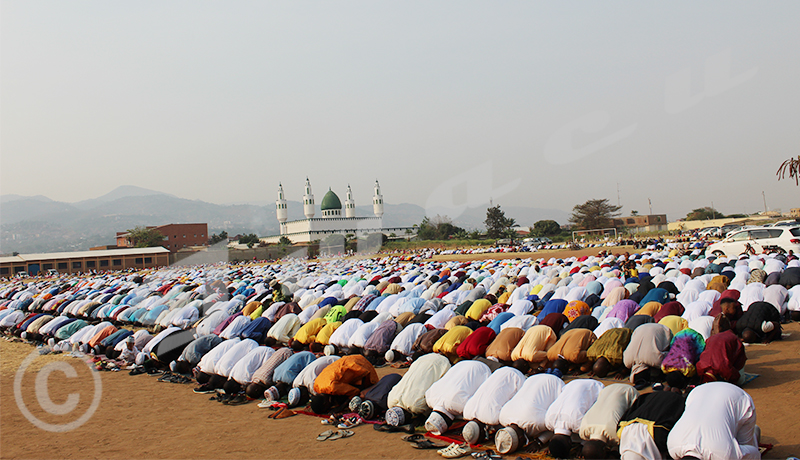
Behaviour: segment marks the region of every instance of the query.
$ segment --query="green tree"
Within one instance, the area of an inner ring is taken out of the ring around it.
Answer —
[[[445,240],[463,232],[463,229],[452,224],[452,221],[446,216],[437,215],[432,218],[424,217],[418,228],[417,237],[421,240]]]
[[[128,239],[134,247],[140,248],[162,246],[164,243],[164,235],[154,228],[149,228],[141,226],[138,226],[133,229],[127,230],[128,234]]]
[[[287,237],[285,236],[281,236],[279,239],[279,244],[284,246],[291,245],[293,244],[291,240]]]
[[[639,212],[635,210],[632,210],[631,212],[631,216],[638,216],[639,214]]]
[[[487,235],[490,239],[505,237],[511,237],[515,236],[511,228],[516,225],[516,221],[512,218],[507,218],[502,210],[501,211],[500,204],[487,209],[486,219],[484,223],[487,229]]]
[[[685,220],[708,220],[713,219],[724,218],[725,216],[721,213],[714,209],[710,207],[704,207],[695,209],[688,213]]]
[[[249,247],[247,248],[252,248],[256,243],[257,245],[260,241],[259,237],[256,234],[252,233],[247,235],[242,236],[238,239],[239,244],[245,244]]]
[[[780,165],[776,174],[779,181],[785,177],[788,172],[789,180],[794,179],[797,185],[800,185],[800,155],[798,155],[797,158],[790,158],[786,160]]]
[[[570,221],[576,228],[585,230],[605,228],[611,227],[613,218],[619,216],[619,211],[622,207],[610,204],[607,199],[593,199],[585,202],[585,203],[574,206]]]
[[[208,242],[210,246],[228,239],[228,235],[226,231],[222,231],[219,235],[215,234],[212,234]]]
[[[534,236],[540,237],[547,236],[551,236],[559,234],[561,231],[560,225],[556,221],[550,220],[541,220],[534,223],[533,232]]]

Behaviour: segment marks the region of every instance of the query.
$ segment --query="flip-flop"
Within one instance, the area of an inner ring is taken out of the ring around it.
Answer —
[[[271,413],[273,414],[268,415],[268,418],[275,419],[278,415],[279,414],[286,410],[286,408],[281,408],[275,412]],[[328,431],[330,431],[329,429]]]
[[[403,441],[414,443],[421,441],[425,439],[424,435],[420,434],[415,434],[411,435],[405,436],[401,438]]]
[[[414,443],[413,447],[416,449],[440,449],[445,447],[447,447],[442,445],[433,443],[432,441],[425,439],[422,440],[415,443]]]
[[[354,435],[354,432],[350,430],[339,430],[338,434],[339,433],[340,433],[342,438],[346,438],[350,437]]]
[[[327,430],[321,433],[320,433],[316,439],[318,441],[325,441],[331,438],[336,432],[332,430]]]
[[[342,431],[341,430],[335,432],[330,436],[326,439],[329,440],[335,440],[339,439],[343,437]]]
[[[285,408],[282,410],[273,417],[275,419],[281,419],[289,417],[296,415],[296,411],[295,413],[292,409]]]

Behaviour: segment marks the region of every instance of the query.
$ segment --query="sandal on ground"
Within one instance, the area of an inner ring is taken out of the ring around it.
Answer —
[[[425,439],[424,435],[420,434],[415,434],[411,435],[405,436],[401,438],[403,441],[414,443],[421,441]]]
[[[324,441],[329,439],[334,435],[335,431],[331,430],[326,430],[318,435],[316,439],[318,441]]]
[[[242,405],[249,403],[251,401],[244,395],[237,395],[237,396],[230,400],[227,404],[231,406],[235,406]]]
[[[469,454],[473,451],[468,444],[464,442],[464,444],[457,445],[451,449],[446,451],[441,454],[444,458],[459,458]]]
[[[339,429],[349,429],[357,426],[363,424],[363,420],[358,416],[354,416],[346,419],[337,425]]]
[[[340,437],[342,438],[346,438],[350,437],[354,435],[354,432],[350,430],[339,430]]]
[[[274,419],[281,419],[293,416],[297,414],[297,413],[290,409],[286,408],[284,408],[284,409],[275,414]]]
[[[413,444],[414,449],[440,449],[444,447],[446,447],[439,444],[436,444],[429,440],[425,439],[423,439]]]

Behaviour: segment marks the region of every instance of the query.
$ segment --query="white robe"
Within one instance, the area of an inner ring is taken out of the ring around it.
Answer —
[[[387,398],[387,407],[400,407],[413,414],[421,414],[429,410],[425,398],[425,392],[450,369],[451,365],[447,358],[437,353],[429,353],[414,361],[398,383],[390,391]]]
[[[478,389],[475,393],[467,402],[464,408],[463,416],[464,420],[476,420],[488,425],[498,425],[501,409],[517,392],[525,382],[525,376],[518,370],[512,367],[501,367],[494,372]]]
[[[530,438],[542,432],[547,430],[545,419],[547,410],[558,397],[565,385],[563,380],[553,375],[541,373],[528,377],[515,396],[508,401],[502,408],[499,417],[499,423],[504,426],[516,425],[523,429]]]
[[[730,460],[761,459],[755,434],[756,418],[756,410],[752,398],[741,388],[726,382],[713,382],[697,386],[687,397],[685,411],[668,435],[667,444],[670,455],[674,458],[681,458],[685,456],[693,456],[703,460],[726,459]]]
[[[330,356],[323,356],[313,361],[301,370],[295,378],[292,384],[292,387],[306,387],[310,394],[317,394],[314,390],[314,382],[316,378],[326,367],[340,358],[340,356],[332,355]]]
[[[395,337],[390,346],[390,349],[398,352],[406,356],[410,356],[413,351],[413,344],[419,336],[427,332],[427,328],[422,323],[413,323],[405,326],[399,334]]]
[[[333,332],[329,340],[329,344],[334,345],[340,348],[347,347],[351,336],[354,332],[364,324],[359,318],[352,318],[346,321]]]
[[[501,331],[507,328],[512,327],[521,329],[525,331],[538,324],[538,317],[531,315],[523,315],[519,316],[515,316],[502,324],[500,327]]]
[[[620,440],[620,460],[663,460],[653,437],[649,433],[647,425],[637,422],[624,427],[621,433]]]
[[[437,381],[425,392],[426,404],[433,410],[441,412],[454,419],[463,413],[464,407],[469,398],[473,396],[482,383],[491,375],[491,370],[487,365],[479,361],[465,360],[454,365],[441,379]]]
[[[220,335],[223,339],[230,339],[236,337],[248,326],[251,321],[249,317],[245,316],[238,316],[231,321],[221,332]]]
[[[557,434],[570,435],[574,432],[578,432],[584,415],[596,401],[600,392],[604,387],[603,383],[592,379],[576,379],[566,384],[559,396],[548,409],[545,418],[546,428]]]
[[[437,312],[426,321],[424,325],[430,325],[437,329],[441,329],[452,317],[456,316],[456,314],[453,310],[451,305],[445,307],[441,310]]]
[[[236,363],[230,373],[229,377],[237,382],[241,384],[247,384],[251,382],[253,373],[262,366],[265,361],[276,351],[272,347],[259,346],[252,349],[240,360]]]
[[[296,314],[289,313],[281,317],[268,331],[267,336],[275,339],[280,344],[287,344],[289,340],[297,333],[301,326],[300,320]]]
[[[227,378],[230,374],[234,366],[252,350],[258,347],[258,343],[251,339],[246,339],[241,341],[229,349],[217,362],[214,367],[214,373]]]
[[[209,374],[214,374],[217,361],[231,348],[241,341],[238,337],[233,339],[224,341],[213,348],[201,358],[201,360],[198,365],[200,371]]]
[[[369,338],[380,325],[381,324],[374,321],[370,321],[361,325],[350,337],[347,344],[348,347],[354,347],[363,348],[365,344]]]

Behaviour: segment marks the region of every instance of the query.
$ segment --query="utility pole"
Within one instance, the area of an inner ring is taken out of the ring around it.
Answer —
[[[618,206],[622,205],[621,204],[620,201],[620,191],[619,182],[617,182],[617,190]]]
[[[652,215],[653,214],[652,209],[652,205],[651,200],[649,197],[648,200],[650,215]]]
[[[765,193],[766,192],[762,191],[762,196],[764,204],[764,210],[765,216],[767,213],[767,206],[765,197]]]

